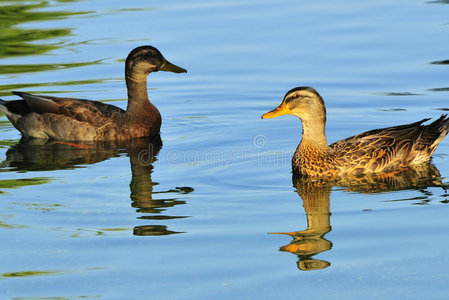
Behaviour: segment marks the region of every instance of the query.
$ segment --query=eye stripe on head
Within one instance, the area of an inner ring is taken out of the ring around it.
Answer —
[[[284,97],[284,102],[287,103],[292,102],[290,101],[296,100],[300,98],[306,99],[307,98],[309,99],[316,98],[320,99],[322,102],[322,98],[314,88],[305,86],[306,87],[297,87],[292,89],[288,91]]]
[[[287,103],[295,100],[300,98],[304,98],[304,96],[298,94],[295,94],[291,95],[287,95],[285,99],[286,104]]]
[[[301,91],[295,91],[295,92],[288,94],[285,97],[285,101],[288,102],[298,99],[303,98],[312,98],[316,96],[307,92]]]

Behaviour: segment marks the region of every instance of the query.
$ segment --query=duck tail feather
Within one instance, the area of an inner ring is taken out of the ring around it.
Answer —
[[[4,113],[6,115],[10,115],[11,113],[6,106],[6,104],[7,102],[1,99],[0,100],[0,111]]]
[[[29,93],[18,91],[12,91],[12,94],[16,95],[22,98],[26,95],[30,95]]]
[[[443,114],[436,120],[431,123],[425,127],[423,134],[423,139],[425,139],[429,140],[430,147],[429,148],[434,150],[432,152],[436,149],[437,145],[448,135],[449,131],[449,119],[447,115],[448,114]]]
[[[42,96],[33,95],[28,93],[17,91],[13,91],[12,93],[22,98],[26,103],[31,110],[31,111],[36,112],[40,114],[49,112],[50,113],[57,113],[58,109],[58,105],[52,100],[44,97]]]

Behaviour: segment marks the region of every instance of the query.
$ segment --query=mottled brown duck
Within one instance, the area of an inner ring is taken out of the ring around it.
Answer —
[[[302,124],[302,138],[292,158],[292,165],[293,173],[301,176],[322,177],[338,177],[346,175],[352,175],[359,176],[389,172],[400,170],[429,161],[437,146],[447,134],[449,129],[449,120],[445,114],[428,125],[422,124],[430,119],[425,119],[409,124],[367,131],[328,145],[325,134],[326,112],[324,101],[317,91],[310,87],[297,87],[287,92],[281,104],[276,108],[262,116],[262,118],[272,118],[282,115],[288,114],[300,117]]]
[[[128,95],[128,102],[126,111],[118,107],[96,101],[70,98],[63,98],[41,95],[32,95],[27,93],[14,91],[13,94],[20,96],[23,100],[4,101],[0,99],[0,109],[17,129],[26,137],[63,140],[124,140],[155,135],[159,133],[161,122],[161,116],[157,108],[149,101],[147,91],[147,77],[149,73],[159,71],[168,71],[176,73],[182,73],[187,71],[167,61],[157,49],[151,46],[143,46],[133,49],[129,54],[125,63],[125,77]]]

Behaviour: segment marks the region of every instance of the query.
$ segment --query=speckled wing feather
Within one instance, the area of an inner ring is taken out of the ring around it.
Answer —
[[[23,98],[31,110],[40,114],[49,113],[60,115],[75,119],[80,122],[86,122],[93,126],[102,126],[116,114],[124,113],[125,111],[117,107],[99,102],[95,101],[70,98],[63,98],[39,95],[33,95],[21,92],[12,92],[15,94]]]
[[[445,115],[428,125],[422,125],[427,119],[409,124],[368,131],[345,139],[329,145],[334,155],[335,164],[345,169],[345,173],[361,174],[369,172],[383,172],[402,168],[429,160],[437,145],[448,133],[449,122]]]
[[[99,102],[87,100],[68,98],[62,98],[38,95],[32,95],[21,92],[15,92],[13,93],[23,98],[23,100],[17,100],[0,103],[8,118],[12,123],[24,136],[47,139],[49,138],[65,140],[112,140],[120,138],[119,134],[123,124],[123,117],[125,111],[117,107]]]

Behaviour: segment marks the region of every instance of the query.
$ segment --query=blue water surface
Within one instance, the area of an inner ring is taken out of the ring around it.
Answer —
[[[164,121],[161,130],[162,148],[154,149],[147,145],[123,145],[86,150],[60,144],[19,144],[20,136],[3,114],[0,118],[0,239],[0,291],[4,299],[321,299],[446,299],[449,237],[448,196],[444,188],[430,185],[382,191],[363,191],[334,187],[326,193],[323,188],[317,206],[300,197],[292,183],[290,159],[300,139],[301,121],[291,116],[261,121],[260,116],[280,103],[286,91],[296,86],[311,85],[321,93],[327,105],[327,141],[333,142],[366,130],[412,122],[425,118],[436,118],[448,110],[449,8],[446,1],[275,1],[271,0],[253,1],[61,1],[3,1],[0,5],[2,26],[0,60],[0,99],[15,99],[10,90],[98,100],[126,108],[126,88],[124,82],[124,59],[134,47],[147,44],[157,47],[169,61],[187,69],[187,75],[161,72],[149,75],[149,99],[160,109]],[[436,150],[432,161],[445,184],[449,175],[449,139],[445,139]],[[294,238],[290,233],[304,231],[316,222],[323,231]]]

